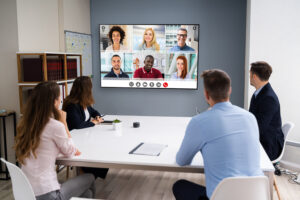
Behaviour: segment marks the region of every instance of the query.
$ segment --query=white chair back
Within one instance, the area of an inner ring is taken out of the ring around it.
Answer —
[[[223,179],[218,185],[214,191],[210,199],[211,200],[270,200],[270,191],[268,178],[265,176],[255,176],[253,177],[231,177]]]
[[[10,174],[11,179],[12,183],[13,193],[15,200],[34,200],[36,199],[32,188],[31,185],[26,176],[22,171],[22,170],[15,165],[9,162],[2,158],[1,157],[1,161],[6,164],[7,167]]]
[[[285,123],[282,127],[282,129],[284,136],[284,143],[282,151],[278,158],[272,161],[272,163],[276,163],[280,161],[284,153],[286,142],[287,137],[291,131],[294,127],[294,123],[290,122]]]

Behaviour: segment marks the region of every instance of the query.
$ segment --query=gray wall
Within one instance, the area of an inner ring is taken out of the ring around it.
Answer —
[[[232,79],[232,89],[231,102],[243,108],[244,94],[244,76],[246,21],[246,0],[152,0],[132,0],[128,1],[120,0],[91,0],[91,23],[93,62],[93,92],[96,103],[94,107],[102,113],[109,114],[136,115],[152,115],[175,116],[194,116],[196,107],[201,111],[207,108],[203,93],[203,87],[202,80],[198,77],[198,90],[166,89],[142,89],[120,88],[100,88],[99,37],[99,24],[200,24],[199,59],[199,75],[204,69],[219,68],[226,71]]]

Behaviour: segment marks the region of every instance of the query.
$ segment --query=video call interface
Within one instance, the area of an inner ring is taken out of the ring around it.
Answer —
[[[199,25],[187,25],[169,24],[167,25],[99,25],[100,39],[100,63],[101,87],[114,87],[137,88],[167,88],[190,89],[197,89],[197,76],[198,62],[199,40]]]

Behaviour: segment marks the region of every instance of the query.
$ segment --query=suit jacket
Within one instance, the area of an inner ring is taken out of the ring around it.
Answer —
[[[281,128],[282,126],[279,101],[277,96],[271,86],[268,82],[256,96],[253,94],[251,101],[249,111],[254,114],[257,120],[259,128],[260,136],[260,141],[271,161],[277,159],[281,152],[283,147],[284,140],[284,136]]]
[[[85,113],[83,107],[78,104],[69,104],[66,108],[65,110],[67,114],[67,120],[68,127],[70,131],[73,129],[80,129],[94,126],[95,124],[91,122],[90,121],[91,117],[95,118],[97,116],[101,116],[99,112],[91,107],[92,106],[88,106],[87,109],[90,115],[88,121],[85,121],[86,115],[85,117]]]

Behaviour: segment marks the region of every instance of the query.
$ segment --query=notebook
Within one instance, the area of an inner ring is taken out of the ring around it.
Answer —
[[[129,152],[129,154],[144,155],[155,156],[159,156],[163,149],[167,147],[168,146],[163,144],[149,143],[144,143],[142,142],[134,148],[134,149]]]

